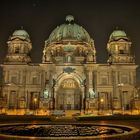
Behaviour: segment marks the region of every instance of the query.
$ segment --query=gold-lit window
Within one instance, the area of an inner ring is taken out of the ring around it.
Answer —
[[[127,84],[128,82],[128,76],[126,75],[122,75],[121,80],[122,83]]]
[[[108,83],[108,81],[107,76],[103,76],[101,79],[101,84],[103,85],[107,85]]]
[[[17,97],[16,91],[11,91],[9,97],[10,98],[9,103],[9,108],[12,109],[16,108],[16,95]]]
[[[11,79],[11,83],[17,83],[17,77],[16,76],[12,76]]]
[[[120,54],[124,54],[124,50],[119,50],[120,52]]]
[[[19,53],[19,48],[17,46],[15,49],[15,53]]]

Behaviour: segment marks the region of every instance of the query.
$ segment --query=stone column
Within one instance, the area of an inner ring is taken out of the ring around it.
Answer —
[[[56,100],[57,88],[59,87],[54,87],[53,90],[53,92],[51,96],[53,97],[51,97],[52,101],[52,105],[54,105],[52,107],[55,111],[57,104]]]
[[[93,88],[93,72],[91,70],[87,70],[87,74],[86,87],[86,98],[89,98],[90,97],[89,92],[90,87],[92,90]]]
[[[9,71],[5,70],[5,82],[9,81]]]
[[[82,110],[85,109],[85,87],[83,85],[81,88],[81,108]]]
[[[3,72],[4,78],[4,82],[6,82],[7,78],[6,80],[7,73],[8,72],[4,70]]]
[[[94,91],[96,94],[95,96],[97,97],[97,71],[93,71],[92,74],[93,72],[93,87]]]
[[[134,72],[130,72],[130,76],[129,81],[131,84],[135,84],[137,82],[133,80],[136,80],[134,78],[134,74],[133,76]]]
[[[29,90],[25,91],[25,103],[26,105],[25,106],[27,110],[29,107],[29,97],[28,93],[29,95],[28,91]]]
[[[18,78],[17,76],[18,80],[17,78],[18,82],[17,80],[18,84],[24,84],[22,83],[23,75],[23,71],[18,71]]]
[[[114,92],[113,97],[118,97],[120,96],[116,94],[119,93],[118,87],[117,87],[119,82],[118,75],[118,71],[113,72],[115,73],[114,79],[115,77],[115,82],[116,86],[114,86],[115,88]],[[113,80],[113,79],[112,78],[112,80]]]
[[[9,88],[8,86],[6,87],[7,91],[7,108],[9,108],[10,95]]]
[[[93,88],[93,75],[92,71],[89,71],[89,76],[88,74],[89,78],[89,87]]]

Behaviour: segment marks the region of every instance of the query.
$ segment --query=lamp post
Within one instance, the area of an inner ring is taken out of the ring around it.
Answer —
[[[103,114],[103,112],[104,100],[102,97],[100,100],[101,106],[101,110]]]
[[[35,96],[33,100],[34,102],[34,112],[35,110],[34,114],[36,114],[36,108],[37,110],[36,106],[37,102],[37,98]]]
[[[120,95],[121,107],[121,108],[123,112],[124,115],[124,97],[122,87],[123,89],[124,84],[123,83],[119,83],[121,84],[118,84]]]

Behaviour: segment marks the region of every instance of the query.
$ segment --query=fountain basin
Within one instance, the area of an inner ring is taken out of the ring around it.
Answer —
[[[23,123],[25,124],[19,123],[21,124],[8,124],[0,125],[0,138],[4,139],[2,140],[14,139],[19,140],[23,139],[25,140],[33,139],[42,140],[40,139],[52,140],[50,139],[56,140],[60,139],[67,140],[75,140],[75,139],[79,140],[83,140],[87,139],[91,140],[96,139],[100,139],[105,140],[103,139],[112,140],[116,140],[121,138],[122,140],[129,139],[137,139],[134,137],[136,137],[139,131],[137,128],[127,126],[110,124],[103,124],[83,123],[63,124],[35,124]]]

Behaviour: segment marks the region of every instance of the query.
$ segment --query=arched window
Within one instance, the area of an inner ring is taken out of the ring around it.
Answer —
[[[67,55],[65,58],[65,62],[67,63],[71,63],[72,61],[72,56],[71,55]]]
[[[19,48],[17,46],[15,49],[15,53],[19,53]]]
[[[49,96],[48,90],[46,88],[44,91],[44,97],[46,100]]]

